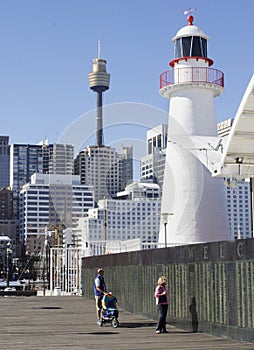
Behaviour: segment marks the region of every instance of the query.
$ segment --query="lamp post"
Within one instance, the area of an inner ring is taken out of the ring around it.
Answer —
[[[45,254],[43,258],[43,293],[44,297],[46,293],[46,282],[49,286],[49,242],[48,238],[49,234],[49,231],[47,231],[47,226],[45,229],[44,252],[44,254]]]
[[[165,249],[167,246],[167,230],[168,216],[171,215],[175,215],[172,213],[163,213],[161,214],[162,220],[162,222],[164,226],[165,243]]]
[[[73,280],[73,275],[74,273],[72,264],[73,258],[72,248],[76,245],[72,243],[68,243],[67,242],[65,250],[66,254],[65,260],[66,258],[66,263],[65,280],[66,284],[65,285],[65,292],[69,293],[70,291],[70,282],[74,281]],[[73,287],[72,284],[71,287]]]
[[[106,254],[107,248],[107,204],[105,196],[104,197],[104,255]]]
[[[7,251],[6,249],[7,255],[7,270],[6,268],[7,276],[7,288],[9,287],[10,277],[10,262],[12,253],[11,244],[9,241],[7,244]]]

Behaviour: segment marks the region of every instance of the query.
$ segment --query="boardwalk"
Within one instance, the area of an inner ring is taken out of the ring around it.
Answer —
[[[141,350],[146,349],[197,350],[201,349],[208,350],[241,350],[254,349],[254,344],[237,342],[200,333],[194,334],[168,326],[169,334],[155,335],[155,321],[120,310],[120,327],[114,329],[109,323],[101,327],[96,325],[94,302],[80,297],[67,297],[59,296],[57,297],[0,297],[1,323],[0,334],[1,350],[30,350],[39,349],[56,350],[60,349],[64,350],[109,349],[137,349]]]

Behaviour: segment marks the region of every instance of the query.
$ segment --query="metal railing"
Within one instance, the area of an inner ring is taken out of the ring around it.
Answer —
[[[82,257],[96,256],[120,253],[133,251],[165,248],[165,243],[145,242],[135,239],[134,240],[124,241],[91,241],[86,249],[82,250],[81,248],[54,248],[56,247],[50,248],[50,253],[48,257],[49,260],[46,265],[50,267],[47,276],[47,282],[44,278],[43,289],[43,295],[79,295],[82,289],[81,280]],[[49,287],[49,291],[45,290]],[[168,247],[172,245],[169,243]]]
[[[197,82],[202,83],[207,83],[214,84],[219,86],[224,87],[224,73],[216,69],[204,67],[185,67],[183,68],[177,68],[167,71],[163,72],[160,76],[160,89],[172,85],[176,85],[186,83],[193,83]]]

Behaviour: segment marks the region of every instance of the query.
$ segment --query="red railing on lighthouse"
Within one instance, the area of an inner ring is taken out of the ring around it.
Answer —
[[[160,76],[160,89],[172,85],[177,85],[185,83],[208,83],[218,85],[224,88],[224,73],[216,69],[204,67],[185,67],[183,68],[177,68],[167,71],[163,72]]]

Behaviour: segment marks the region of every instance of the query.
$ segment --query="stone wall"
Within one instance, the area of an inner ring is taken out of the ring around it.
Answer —
[[[105,271],[105,279],[108,291],[112,291],[117,297],[119,307],[131,312],[144,315],[154,319],[158,318],[155,303],[154,292],[158,277],[162,275],[167,275],[170,300],[168,316],[168,322],[179,327],[193,331],[197,325],[198,320],[198,330],[220,336],[254,342],[254,239],[242,240],[210,243],[140,251],[83,258],[82,263],[82,280],[83,296],[87,298],[93,298],[93,284],[97,268],[102,266]]]

